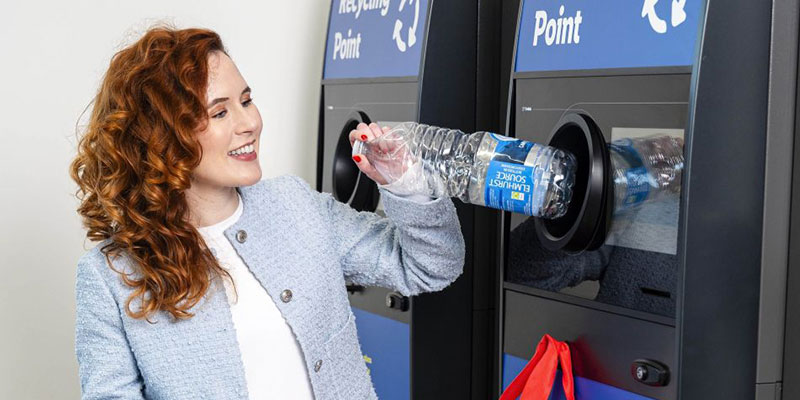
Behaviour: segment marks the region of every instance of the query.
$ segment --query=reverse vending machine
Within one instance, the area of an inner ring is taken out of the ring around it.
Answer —
[[[498,304],[498,395],[533,355],[537,341],[546,333],[571,345],[577,399],[800,399],[798,375],[798,287],[796,236],[798,174],[792,175],[797,108],[798,1],[605,0],[521,0],[519,10],[508,104],[507,129],[515,137],[568,150],[579,160],[573,196],[566,217],[547,221],[504,212],[495,244],[499,279]],[[564,398],[558,390],[550,398]]]
[[[496,51],[498,3],[473,0],[400,0],[360,1],[334,0],[331,5],[321,95],[317,188],[360,211],[383,213],[377,187],[371,179],[362,175],[352,160],[348,133],[361,122],[391,126],[402,121],[415,121],[472,131],[476,129],[497,130],[498,60]],[[484,399],[490,397],[493,353],[495,268],[487,262],[476,264],[474,260],[482,256],[473,250],[475,221],[484,218],[482,211],[455,200],[467,249],[464,274],[445,291],[408,298],[384,288],[348,286],[362,350],[378,396],[382,399],[418,399],[433,398]]]

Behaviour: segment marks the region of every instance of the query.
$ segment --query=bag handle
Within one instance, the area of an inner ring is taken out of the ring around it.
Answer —
[[[546,333],[537,346],[535,354],[524,368],[504,391],[499,400],[514,400],[521,396],[519,400],[547,400],[552,390],[557,369],[560,361],[562,372],[562,384],[567,400],[575,400],[571,358],[568,344],[556,340]]]

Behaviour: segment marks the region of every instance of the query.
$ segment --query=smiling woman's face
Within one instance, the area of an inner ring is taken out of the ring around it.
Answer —
[[[251,98],[250,89],[235,65],[227,55],[221,52],[215,51],[210,54],[208,59],[209,77],[207,95],[208,126],[205,130],[198,133],[198,139],[204,152],[200,164],[193,172],[193,184],[207,188],[250,186],[258,182],[262,174],[257,155],[262,127],[262,120],[258,110]]]

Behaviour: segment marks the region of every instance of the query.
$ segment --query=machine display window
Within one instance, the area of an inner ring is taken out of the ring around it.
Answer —
[[[678,266],[678,227],[683,169],[684,131],[688,109],[689,75],[668,75],[525,79],[518,81],[515,137],[546,144],[558,121],[567,113],[579,113],[590,117],[597,125],[609,146],[615,192],[605,239],[597,248],[579,252],[545,249],[537,236],[535,218],[520,214],[507,214],[507,253],[505,275],[506,282],[595,301],[614,306],[674,318]],[[647,163],[655,170],[647,171],[643,169]]]

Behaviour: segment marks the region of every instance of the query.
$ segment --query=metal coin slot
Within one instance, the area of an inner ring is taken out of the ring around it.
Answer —
[[[671,298],[672,297],[670,292],[666,291],[649,288],[645,287],[640,287],[641,290],[643,294],[654,296],[667,298]]]

